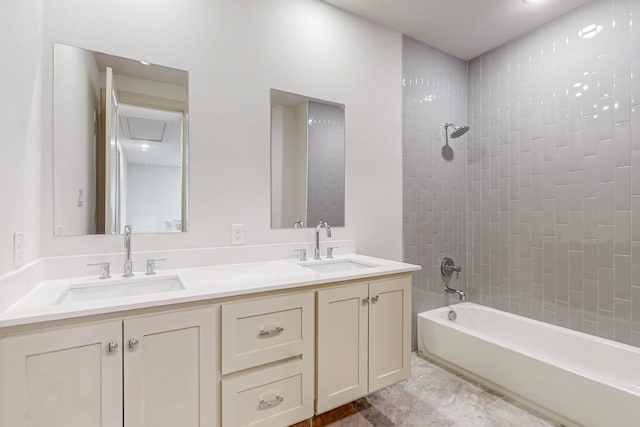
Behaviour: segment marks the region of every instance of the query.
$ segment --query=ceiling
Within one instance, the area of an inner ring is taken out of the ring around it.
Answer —
[[[522,35],[592,0],[323,0],[327,3],[409,36],[415,39],[463,59],[469,60]]]

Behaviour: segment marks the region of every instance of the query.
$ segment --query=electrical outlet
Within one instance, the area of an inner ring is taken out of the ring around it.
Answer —
[[[14,232],[13,237],[13,267],[17,268],[23,265],[24,259],[24,239],[23,232]]]
[[[232,224],[231,227],[231,244],[234,245],[244,245],[245,241],[245,235],[244,224]]]

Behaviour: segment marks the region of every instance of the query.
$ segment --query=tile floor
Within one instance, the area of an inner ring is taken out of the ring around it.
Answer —
[[[312,426],[351,427],[389,427],[396,426],[419,427],[453,426],[466,427],[548,427],[556,425],[506,401],[501,396],[456,375],[445,369],[419,357],[414,353],[412,357],[412,375],[410,379],[313,419]]]

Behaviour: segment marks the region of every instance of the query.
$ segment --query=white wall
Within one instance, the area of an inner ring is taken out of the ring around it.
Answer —
[[[315,0],[227,1],[128,1],[44,0],[43,111],[44,177],[44,200],[42,230],[43,254],[48,255],[121,251],[121,238],[116,236],[52,237],[52,132],[51,128],[52,42],[56,41],[129,58],[144,58],[151,62],[190,71],[190,233],[135,237],[139,250],[230,245],[230,223],[245,223],[247,244],[271,243],[312,240],[312,230],[270,230],[270,143],[270,87],[346,104],[346,228],[335,230],[334,239],[356,238],[359,252],[398,260],[402,258],[401,86],[401,36],[397,33],[386,30]]]
[[[0,91],[2,98],[0,105],[0,146],[3,152],[0,156],[0,275],[12,269],[13,260],[12,253],[14,231],[24,231],[24,256],[25,262],[38,257],[40,253],[41,167],[41,134],[42,10],[41,2],[37,0],[3,2],[0,17],[0,47],[2,66],[0,66]]]
[[[133,163],[127,163],[125,180],[123,180],[123,189],[126,193],[122,195],[126,200],[126,213],[123,212],[123,224],[130,224],[136,232],[145,233],[161,231],[165,230],[165,220],[177,220],[181,219],[182,195],[182,172],[180,167],[173,166],[148,165]]]
[[[90,51],[65,45],[57,44],[54,50],[54,73],[56,77],[54,86],[55,132],[55,140],[61,142],[55,146],[55,157],[64,166],[57,169],[54,178],[56,201],[54,208],[55,220],[54,226],[62,235],[75,235],[94,234],[96,230],[95,200],[96,196],[95,161],[96,129],[99,112],[100,86],[100,74],[94,54]],[[83,206],[78,206],[79,190],[83,192]]]

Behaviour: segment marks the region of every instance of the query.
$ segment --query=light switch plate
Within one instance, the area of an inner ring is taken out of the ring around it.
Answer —
[[[234,245],[244,245],[245,243],[245,233],[244,224],[232,224],[231,227],[231,244]]]

